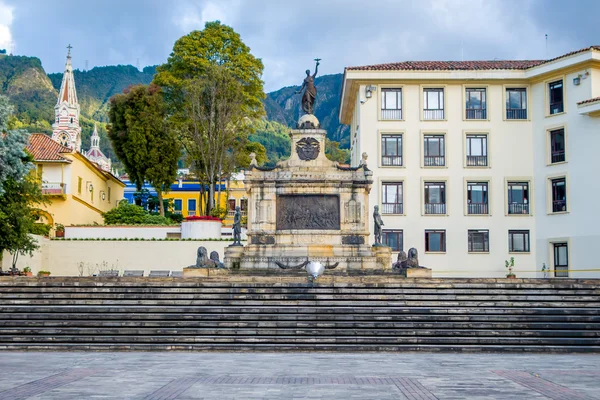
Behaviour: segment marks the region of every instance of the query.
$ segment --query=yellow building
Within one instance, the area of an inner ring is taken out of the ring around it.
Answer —
[[[33,156],[38,175],[42,182],[42,193],[50,198],[51,203],[43,207],[45,222],[51,224],[73,225],[98,223],[103,224],[102,214],[117,206],[118,202],[124,198],[124,192],[125,184],[109,172],[102,169],[79,152],[56,142],[46,135],[38,133],[30,136],[27,151]]]

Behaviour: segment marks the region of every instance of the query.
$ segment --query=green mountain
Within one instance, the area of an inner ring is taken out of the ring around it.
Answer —
[[[0,55],[0,94],[6,94],[14,106],[20,126],[32,132],[51,133],[54,119],[54,108],[62,79],[62,73],[46,74],[39,59],[34,57]],[[110,96],[121,92],[129,86],[139,84],[150,84],[155,73],[155,66],[145,67],[142,72],[130,65],[96,67],[87,71],[74,70],[74,75],[78,98],[81,109],[80,124],[82,128],[82,142],[84,149],[88,148],[94,125],[97,121],[101,140],[100,145],[103,152],[114,161],[117,161],[106,133],[107,113]],[[267,120],[257,123],[256,131],[251,140],[262,143],[266,147],[271,166],[278,161],[289,156],[290,145],[287,127],[294,127],[301,113],[301,96],[294,93],[298,86],[283,88],[267,94],[264,103],[267,116]],[[317,96],[315,108],[315,114],[321,123],[322,128],[328,131],[327,153],[336,160],[343,162],[348,158],[349,136],[348,126],[340,125],[338,117],[342,74],[320,76],[316,78]]]

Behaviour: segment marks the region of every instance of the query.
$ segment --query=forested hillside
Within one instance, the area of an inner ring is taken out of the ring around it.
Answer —
[[[0,55],[0,93],[7,95],[15,108],[19,126],[33,132],[51,133],[54,119],[54,108],[63,73],[46,74],[39,59],[34,57]],[[142,72],[130,65],[96,67],[87,71],[74,70],[74,75],[79,103],[81,108],[82,145],[84,149],[89,149],[89,139],[96,121],[101,139],[100,147],[105,154],[117,161],[106,134],[108,102],[111,96],[121,92],[131,85],[151,83],[155,72],[155,66],[145,67]],[[294,127],[301,113],[301,96],[294,93],[299,87],[284,87],[267,95],[264,101],[267,119],[256,123],[256,132],[250,139],[266,146],[270,166],[289,156],[290,146],[288,127]],[[348,161],[348,151],[337,148],[349,148],[348,127],[339,123],[338,116],[342,74],[320,76],[316,78],[317,94],[315,114],[321,123],[321,127],[328,131],[327,153],[331,158],[341,162]]]

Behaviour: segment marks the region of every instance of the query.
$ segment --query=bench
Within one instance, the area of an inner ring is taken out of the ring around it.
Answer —
[[[144,270],[125,270],[123,276],[126,277],[143,277],[144,275]]]
[[[150,277],[169,277],[171,271],[167,270],[151,270],[149,276]]]

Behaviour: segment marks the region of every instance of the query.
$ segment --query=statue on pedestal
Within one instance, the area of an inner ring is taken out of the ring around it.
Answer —
[[[233,246],[242,246],[241,241],[241,213],[240,206],[236,206],[234,217],[233,230],[233,237],[234,241],[232,245]]]
[[[315,72],[311,77],[309,69],[306,70],[306,77],[303,82],[302,86],[299,90],[294,93],[298,94],[301,93],[303,89],[305,89],[304,93],[302,97],[302,107],[303,111],[307,114],[314,114],[314,104],[317,94],[317,90],[315,85],[314,80],[317,74],[320,59],[316,57],[315,62],[316,60]]]
[[[374,231],[375,241],[374,246],[382,246],[381,239],[382,241],[382,227],[384,224],[382,220],[381,216],[379,212],[379,206],[375,204],[374,209],[373,217],[374,221]]]

